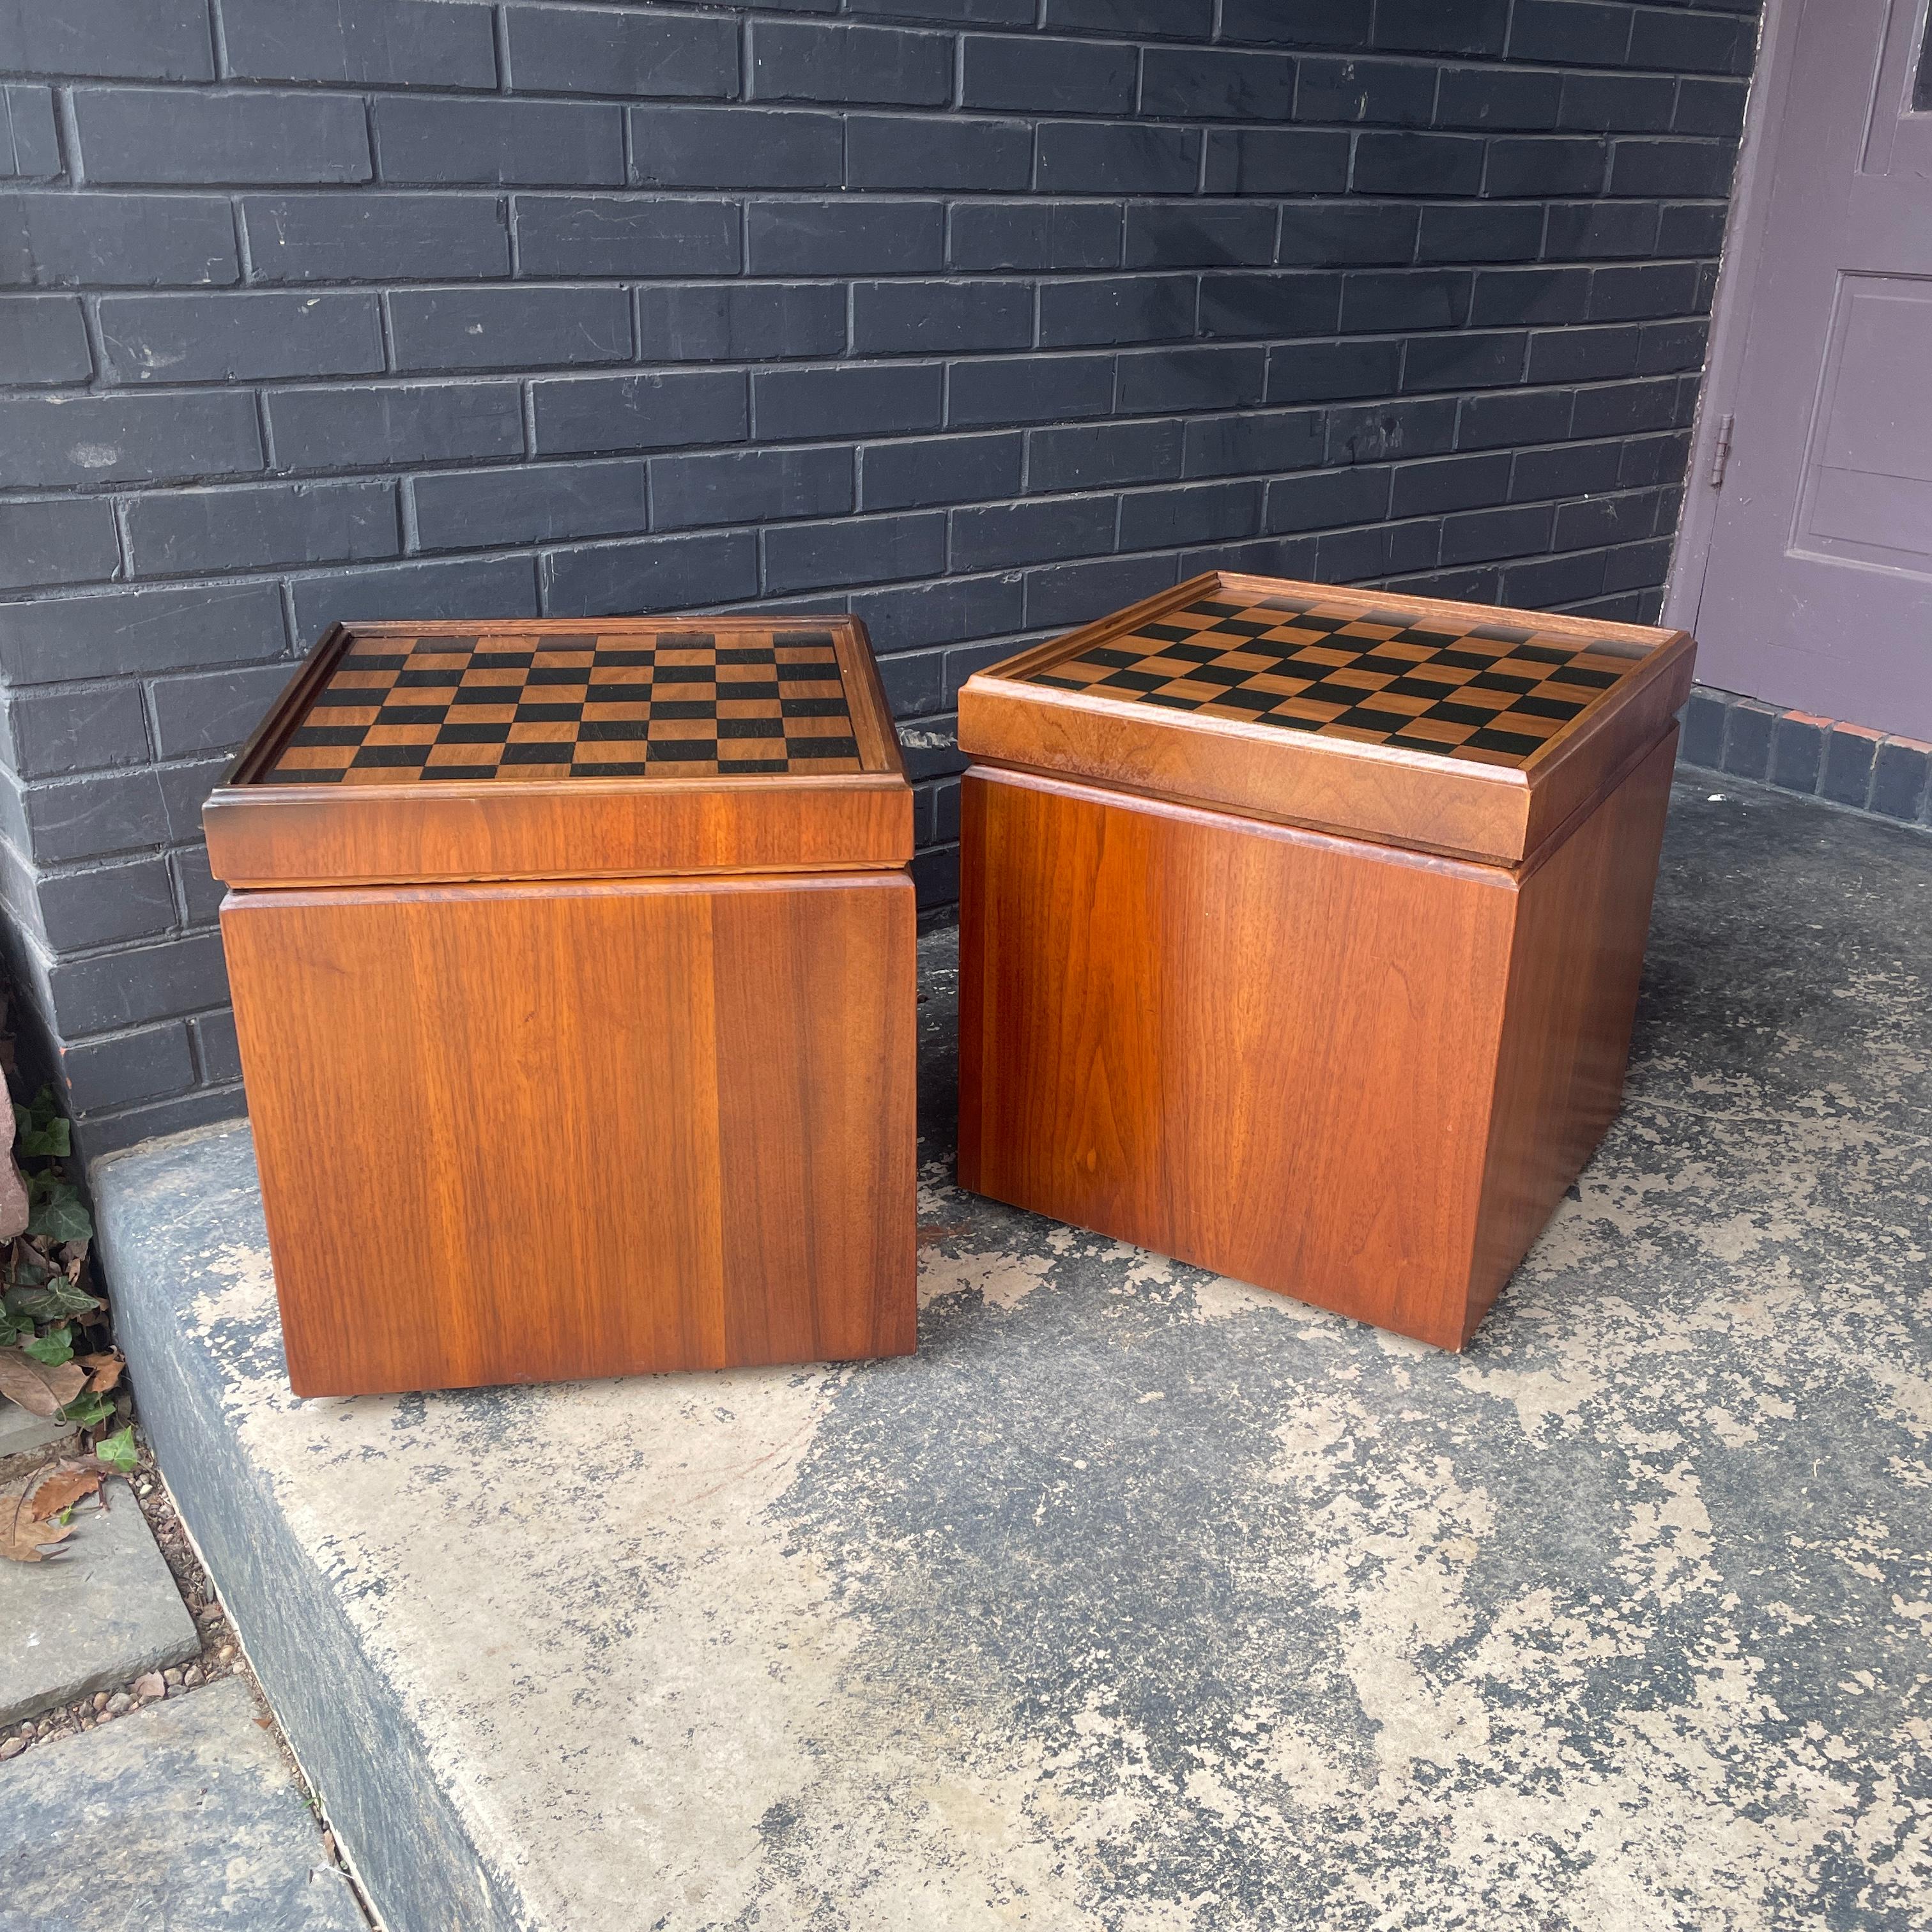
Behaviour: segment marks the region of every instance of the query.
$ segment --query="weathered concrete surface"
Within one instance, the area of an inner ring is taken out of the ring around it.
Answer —
[[[142,1149],[95,1170],[122,1332],[160,1459],[292,1737],[394,1932],[539,1927],[560,1932],[894,1932],[1028,1928],[1180,1932],[1469,1927],[1538,1932],[1932,1926],[1932,1501],[1928,1185],[1932,1177],[1932,841],[1766,792],[1708,802],[1708,779],[1677,797],[1627,1114],[1466,1355],[1450,1357],[951,1190],[949,936],[927,941],[924,1318],[920,1355],[898,1363],[404,1399],[296,1402],[285,1390],[246,1134],[222,1130]],[[407,1294],[397,1258],[376,1255],[346,1296]]]
[[[74,1512],[74,1528],[55,1556],[37,1564],[0,1562],[0,1728],[143,1673],[190,1660],[200,1653],[200,1637],[136,1498],[125,1482],[116,1478],[104,1484],[99,1502],[83,1502]]]
[[[0,1396],[0,1462],[16,1456],[30,1454],[51,1448],[75,1434],[75,1425],[36,1415],[8,1399]]]
[[[74,1425],[38,1416],[8,1399],[0,1396],[0,1472],[9,1468],[14,1459],[37,1456],[70,1440],[76,1433]],[[22,1468],[32,1466],[23,1462]]]
[[[0,1771],[0,1932],[365,1932],[366,1923],[344,1876],[325,1859],[320,1831],[271,1733],[261,1728],[247,1687],[231,1678],[22,1756]]]

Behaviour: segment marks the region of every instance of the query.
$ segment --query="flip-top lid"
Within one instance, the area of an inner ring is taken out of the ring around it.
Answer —
[[[204,814],[214,874],[236,886],[869,868],[904,865],[911,856],[910,794],[862,626],[844,616],[752,619],[727,616],[371,623],[334,628],[298,671],[208,802]]]
[[[1657,743],[1688,695],[1694,646],[1687,633],[1214,572],[974,675],[960,694],[959,743],[970,756],[1284,822],[1512,866],[1526,860]]]

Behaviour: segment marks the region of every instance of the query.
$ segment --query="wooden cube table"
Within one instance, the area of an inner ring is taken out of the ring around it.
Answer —
[[[968,1188],[1453,1350],[1464,1344],[1618,1110],[1677,734],[1694,646],[1685,634],[1222,573],[1205,575],[971,677],[961,695],[958,740],[974,762],[962,782],[960,1181]]]
[[[231,889],[220,915],[292,1383],[302,1395],[400,1390],[903,1353],[915,1343],[915,1000],[910,794],[862,626],[847,617],[358,624],[326,637],[206,805],[211,864]]]

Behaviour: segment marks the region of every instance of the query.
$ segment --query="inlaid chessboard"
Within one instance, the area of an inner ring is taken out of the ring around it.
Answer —
[[[517,632],[508,625],[473,634],[351,633],[344,651],[259,782],[271,784],[409,784],[421,782],[852,773],[864,770],[836,640],[826,630],[722,625],[716,632],[697,628]]]
[[[1646,651],[1615,640],[1447,614],[1441,607],[1340,594],[1249,593],[1226,587],[1025,673],[1022,681],[1131,703],[1493,764],[1522,766],[1644,662]]]

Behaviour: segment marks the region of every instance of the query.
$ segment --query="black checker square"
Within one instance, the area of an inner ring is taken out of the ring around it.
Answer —
[[[349,645],[262,778],[266,783],[394,784],[512,778],[848,773],[864,769],[836,640],[828,631],[737,628],[722,634],[692,631],[491,636],[433,635]]]
[[[1111,700],[1378,744],[1450,758],[1516,766],[1526,764],[1639,665],[1645,653],[1612,640],[1498,622],[1462,621],[1438,608],[1374,602],[1343,592],[1238,597],[1224,589],[1083,650],[1077,647],[1024,675],[1025,682]]]

